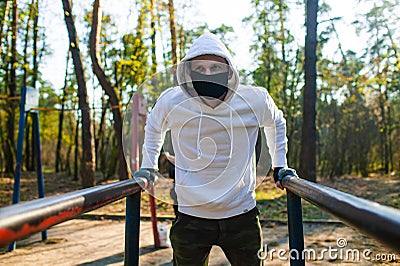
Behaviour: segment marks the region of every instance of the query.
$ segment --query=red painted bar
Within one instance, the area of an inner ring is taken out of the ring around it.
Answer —
[[[20,239],[25,238],[33,234],[47,229],[52,226],[74,218],[84,213],[101,207],[130,195],[141,192],[141,185],[145,185],[145,180],[140,180],[139,183],[131,179],[94,187],[63,194],[34,200],[1,208],[0,209],[0,246],[4,246]]]

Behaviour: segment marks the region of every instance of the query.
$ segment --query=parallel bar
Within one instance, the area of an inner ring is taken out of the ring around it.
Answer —
[[[125,255],[124,266],[139,266],[139,247],[140,225],[140,209],[141,193],[136,193],[131,195],[126,198],[126,211],[125,234]]]
[[[374,202],[367,200],[327,187],[293,176],[286,176],[282,183],[284,187],[302,198],[317,206],[338,218],[346,224],[377,240],[397,252],[400,252],[400,210],[390,207],[384,206]]]
[[[5,207],[0,209],[0,246],[3,246],[36,233],[47,229],[52,226],[76,217],[79,215],[101,207],[125,197],[140,192],[146,181],[143,179],[138,182],[136,180],[130,179],[122,181],[100,186],[80,190],[73,192],[30,201]]]
[[[22,165],[22,154],[24,137],[25,119],[26,116],[25,111],[26,89],[26,86],[22,87],[20,106],[20,112],[19,125],[18,138],[17,149],[16,162],[16,166],[14,176],[14,188],[12,202],[14,204],[18,203],[20,198],[20,177]]]
[[[157,222],[156,209],[156,205],[154,195],[154,183],[152,182],[150,182],[149,187],[149,199],[150,203],[151,219],[153,232],[154,244],[155,248],[159,248],[160,246],[160,241],[158,231]]]
[[[16,161],[16,165],[14,175],[14,184],[13,191],[12,204],[17,204],[20,199],[20,180],[22,165],[23,142],[24,140],[25,121],[26,115],[25,111],[26,93],[26,88],[24,85],[21,92],[20,111],[19,126],[18,137],[17,148]],[[13,251],[16,247],[16,242],[9,242],[10,244],[8,251]]]
[[[289,245],[291,253],[290,262],[290,266],[304,266],[305,264],[304,257],[302,256],[304,248],[303,221],[302,223],[302,209],[301,198],[288,190],[287,193],[287,210],[288,218],[289,240]],[[297,253],[293,252],[291,251],[297,251]]]

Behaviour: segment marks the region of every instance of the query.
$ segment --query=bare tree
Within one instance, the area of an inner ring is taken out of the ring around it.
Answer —
[[[93,133],[93,129],[91,125],[91,113],[88,102],[87,90],[83,62],[79,47],[79,40],[77,35],[73,17],[72,14],[71,4],[69,0],[62,0],[64,12],[64,18],[66,23],[70,44],[70,49],[73,61],[78,87],[79,107],[81,111],[82,129],[82,153],[81,176],[82,185],[84,188],[94,186],[95,184],[95,157]]]
[[[38,32],[39,26],[38,27],[39,15],[39,0],[36,0],[34,4],[33,23],[34,21],[33,28],[33,52],[32,50],[33,56],[33,65],[32,70],[33,74],[31,82],[31,86],[35,88],[36,88],[36,81],[37,83],[39,69],[38,64],[38,47],[37,45],[39,40],[38,36]]]
[[[35,0],[32,0],[31,4],[29,6],[29,10],[26,24],[25,33],[24,47],[23,54],[23,86],[27,86],[28,71],[29,67],[28,60],[28,47],[30,39],[29,37],[30,35],[31,23],[31,19],[32,21],[35,5]]]
[[[154,11],[155,11],[155,4],[154,2],[158,0],[150,0],[150,7],[149,5],[150,11],[150,23],[151,37],[150,35],[151,43],[151,60],[152,58],[151,73],[152,75],[156,73],[157,69],[157,65],[156,48],[156,29],[155,25],[156,19]]]
[[[68,51],[66,59],[66,68],[65,73],[64,84],[61,99],[61,110],[59,114],[59,118],[58,133],[56,150],[55,161],[55,171],[56,173],[60,171],[61,169],[61,155],[62,135],[64,118],[65,106],[66,97],[68,84],[68,68],[70,57],[70,52]]]
[[[12,18],[11,31],[12,35],[11,46],[11,56],[9,61],[10,69],[9,75],[8,94],[10,98],[15,97],[17,89],[16,79],[17,57],[17,45],[18,23],[18,0],[12,0]],[[14,170],[15,140],[15,110],[16,106],[14,101],[8,101],[8,105],[6,111],[8,115],[6,123],[7,131],[7,135],[5,148],[6,160],[6,172],[11,174]]]
[[[305,62],[304,66],[305,74],[305,83],[303,95],[303,120],[301,144],[300,165],[300,173],[303,178],[313,181],[316,181],[316,66],[317,58],[316,54],[317,42],[317,24],[318,4],[318,0],[307,0],[306,19],[306,26],[307,32],[305,42]]]
[[[169,19],[171,38],[171,50],[172,60],[174,72],[174,84],[177,84],[177,79],[175,73],[177,65],[177,40],[176,27],[174,11],[174,5],[173,0],[169,0],[168,3],[169,15]]]
[[[10,9],[10,1],[5,1],[4,8],[0,11],[2,11],[0,25],[0,43],[1,45],[4,35],[4,29],[6,28],[7,20]],[[0,44],[0,54],[2,51],[2,47]]]
[[[174,5],[173,0],[169,0],[168,2],[169,14],[170,29],[171,37],[171,46],[172,62],[175,67],[177,64],[177,44],[176,27],[174,11]]]
[[[123,151],[122,138],[122,124],[123,124],[121,112],[119,107],[120,105],[120,100],[116,91],[112,86],[103,69],[100,58],[98,46],[100,34],[101,26],[101,20],[102,16],[100,0],[95,0],[93,4],[92,27],[90,37],[90,52],[92,63],[93,71],[97,78],[104,91],[107,95],[112,106],[112,112],[114,120],[113,126],[115,132],[117,143],[118,156],[119,164],[119,179],[123,180],[128,178],[127,171],[127,166]]]

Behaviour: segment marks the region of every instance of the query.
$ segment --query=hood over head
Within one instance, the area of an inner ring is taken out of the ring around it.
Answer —
[[[232,97],[236,91],[239,84],[239,76],[234,63],[232,57],[230,53],[226,47],[216,35],[207,32],[202,35],[197,39],[193,43],[186,56],[182,60],[179,64],[177,68],[177,77],[178,83],[181,88],[185,94],[189,97],[195,97],[200,100],[199,96],[193,86],[192,79],[190,64],[191,59],[199,56],[206,55],[215,55],[224,58],[229,66],[230,72],[228,82],[228,91],[223,101],[228,102]]]

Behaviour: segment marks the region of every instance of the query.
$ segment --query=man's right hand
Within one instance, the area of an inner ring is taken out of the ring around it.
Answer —
[[[133,179],[144,178],[146,179],[148,184],[151,182],[155,182],[158,178],[158,174],[156,170],[154,169],[143,168],[133,173]]]

